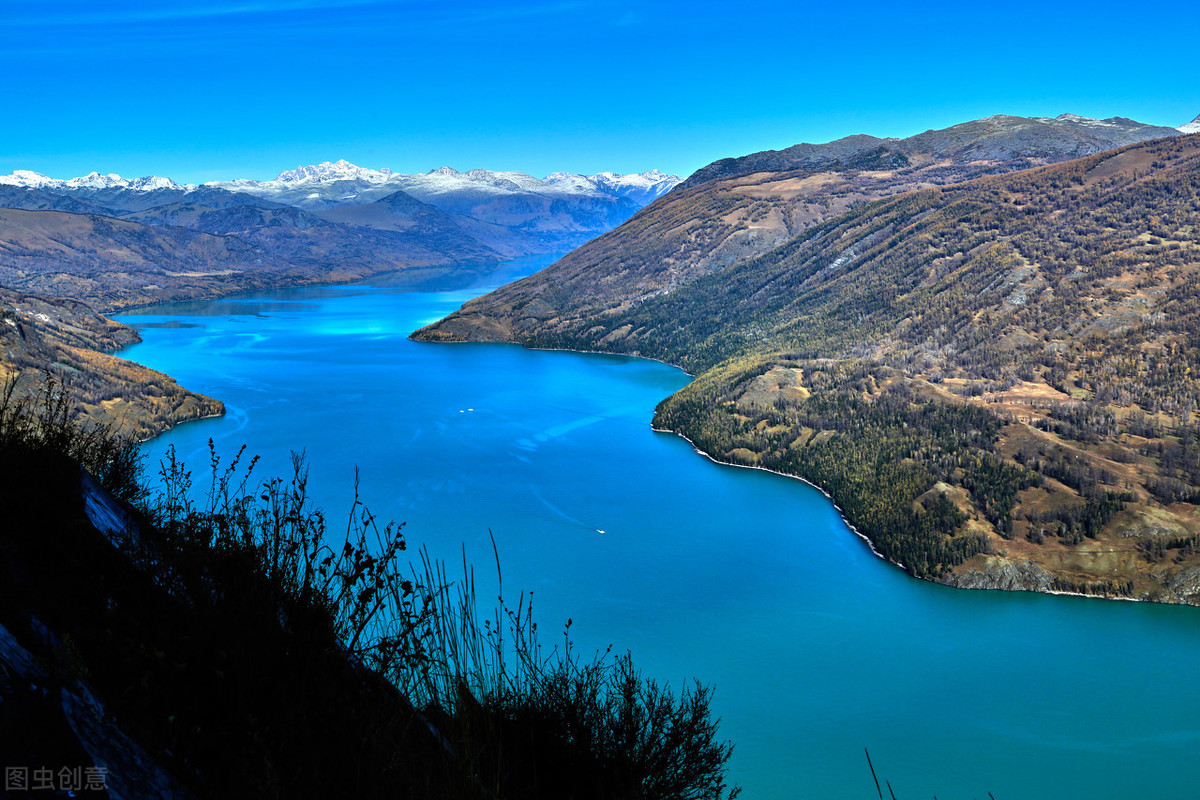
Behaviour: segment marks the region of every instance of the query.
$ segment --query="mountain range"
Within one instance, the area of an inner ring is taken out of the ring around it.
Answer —
[[[388,272],[392,283],[408,285],[463,285],[511,257],[566,250],[622,222],[649,198],[670,190],[680,179],[655,172],[628,176],[603,173],[594,177],[557,173],[544,181],[519,173],[434,171],[421,177],[360,168],[341,161],[297,168],[267,182],[237,181],[196,186],[156,176],[134,179],[96,173],[64,181],[21,170],[0,178],[0,286],[13,295],[0,297],[0,309],[8,323],[0,352],[0,377],[19,376],[23,391],[31,391],[45,373],[74,385],[81,412],[105,420],[121,419],[133,436],[147,436],[183,420],[219,411],[219,403],[187,392],[169,380],[100,352],[137,339],[127,328],[116,338],[81,337],[96,313],[168,301],[205,298],[277,286],[348,281]],[[427,198],[428,203],[404,190],[404,185]]]
[[[22,170],[0,178],[0,281],[15,289],[83,299],[102,311],[183,298],[197,298],[276,285],[353,279],[391,270],[411,285],[452,278],[460,283],[497,262],[525,255],[564,251],[620,223],[638,209],[643,199],[669,191],[680,179],[656,172],[627,176],[604,173],[593,177],[558,173],[543,181],[521,173],[476,170],[461,174],[447,167],[417,176],[365,169],[339,160],[285,171],[274,181],[243,180],[184,186],[156,175],[132,180],[96,173],[63,181]]]
[[[96,173],[69,179],[56,179],[23,169],[0,177],[0,202],[11,201],[19,190],[35,191],[75,201],[79,207],[58,206],[55,210],[120,216],[179,203],[218,209],[233,205],[290,206],[319,214],[336,211],[330,220],[355,227],[398,229],[392,217],[398,204],[393,200],[360,213],[346,209],[371,206],[399,192],[449,214],[444,224],[457,226],[500,259],[536,254],[564,252],[623,222],[637,210],[673,189],[682,179],[656,171],[627,175],[605,172],[590,176],[561,172],[539,179],[524,173],[474,169],[461,173],[447,166],[416,176],[363,168],[342,160],[286,170],[272,181],[241,179],[182,185],[165,177],[151,176],[129,180],[118,175]],[[28,200],[18,202],[18,207],[31,208]]]
[[[459,226],[503,257],[564,252],[617,225],[645,205],[674,188],[682,179],[655,171],[632,175],[605,173],[590,176],[557,172],[542,180],[521,172],[495,172],[476,168],[462,173],[446,166],[423,174],[410,175],[361,168],[343,161],[287,170],[271,181],[241,180],[206,184],[314,211],[344,224],[389,227],[390,210],[396,203],[377,204],[398,192],[448,213]]]
[[[664,360],[692,371],[697,379],[658,406],[654,425],[679,432],[716,459],[798,475],[822,487],[879,552],[915,575],[961,586],[1039,590],[1200,604],[1200,430],[1195,421],[1200,363],[1198,333],[1200,137],[1123,120],[1090,120],[1066,115],[1055,119],[994,117],[897,141],[860,137],[716,161],[623,224],[535,275],[470,302],[446,319],[413,335],[422,340],[517,341],[530,346],[630,353]]]
[[[512,190],[572,196],[582,194],[603,195],[630,199],[638,206],[646,205],[681,182],[681,178],[656,170],[633,174],[602,172],[591,176],[557,171],[541,180],[522,172],[494,172],[480,168],[461,173],[449,167],[442,167],[423,174],[397,174],[386,168],[377,170],[359,167],[344,160],[286,169],[273,180],[238,179],[206,182],[203,186],[242,192],[303,207],[333,207],[370,202],[398,189],[416,189],[415,194],[427,193],[448,194],[462,188]],[[201,187],[195,184],[179,184],[169,178],[155,176],[127,179],[115,174],[103,175],[97,172],[69,179],[56,179],[28,170],[18,170],[0,178],[0,185],[71,192],[102,189],[127,189],[135,191],[176,190],[190,193]]]
[[[645,173],[625,175],[604,172],[589,176],[558,171],[542,179],[520,172],[477,169],[461,172],[445,166],[422,174],[397,174],[388,169],[376,170],[358,167],[343,160],[285,170],[272,181],[241,180],[211,182],[206,185],[247,193],[307,208],[323,208],[368,203],[400,188],[427,203],[436,198],[456,198],[464,192],[476,197],[515,192],[566,197],[585,195],[628,199],[640,207],[663,195],[680,182],[680,178],[653,170]]]

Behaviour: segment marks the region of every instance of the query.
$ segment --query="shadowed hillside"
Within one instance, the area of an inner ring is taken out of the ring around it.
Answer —
[[[426,226],[410,231],[388,231],[337,225],[291,207],[260,208],[242,204],[220,208],[194,204],[177,204],[134,214],[132,219],[44,210],[0,209],[0,285],[45,296],[72,297],[105,312],[160,302],[217,297],[238,292],[282,286],[348,281],[395,270],[411,285],[451,275],[460,281],[497,260],[495,252],[474,240],[451,223],[435,230]]]
[[[377,523],[356,496],[349,521],[331,526],[307,500],[307,468],[297,455],[291,480],[255,476],[255,459],[223,461],[214,451],[204,501],[194,500],[191,472],[170,456],[152,493],[142,484],[138,456],[120,436],[72,420],[62,396],[33,404],[0,391],[0,625],[0,761],[25,773],[36,797],[47,778],[66,797],[71,770],[88,771],[89,796],[132,798],[428,798],[473,800],[645,798],[649,800],[723,800],[730,744],[719,741],[708,708],[710,690],[697,684],[675,693],[638,673],[628,656],[579,658],[565,641],[543,652],[526,598],[481,620],[467,566],[458,582],[426,558],[416,568],[406,564],[403,526]],[[22,789],[6,769],[6,793]]]

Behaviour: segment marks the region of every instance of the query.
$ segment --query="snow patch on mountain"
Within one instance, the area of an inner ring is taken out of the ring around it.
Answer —
[[[611,172],[603,172],[588,176],[571,173],[557,172],[546,177],[545,182],[569,191],[582,192],[595,192],[627,198],[641,205],[646,205],[669,191],[683,180],[678,176],[668,175],[658,170],[652,170],[647,172],[634,174],[623,174]]]
[[[600,185],[586,175],[579,175],[575,173],[553,173],[546,175],[545,182],[569,192],[592,192],[599,191]]]
[[[362,180],[372,183],[384,183],[392,177],[392,171],[386,168],[378,170],[359,167],[343,159],[336,162],[323,162],[317,165],[299,166],[294,170],[281,172],[274,181],[281,183],[290,184],[306,182],[323,182],[345,180]]]
[[[0,176],[0,184],[31,188],[41,188],[56,187],[64,185],[65,181],[53,178],[28,170],[16,170],[9,175]]]
[[[1117,123],[1116,118],[1110,119],[1099,119],[1089,118],[1079,115],[1068,113],[1063,113],[1053,120],[1046,119],[1047,122],[1066,122],[1089,127],[1101,127],[1108,128],[1117,127]]]
[[[1179,127],[1177,130],[1184,134],[1200,133],[1200,114],[1193,121],[1184,125]]]

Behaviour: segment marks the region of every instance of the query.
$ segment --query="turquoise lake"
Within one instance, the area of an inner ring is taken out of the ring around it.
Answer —
[[[407,341],[410,331],[448,314],[466,300],[538,265],[526,263],[469,290],[418,293],[379,285],[307,288],[142,310],[118,318],[138,328],[145,341],[121,353],[227,403],[227,416],[185,424],[147,444],[150,472],[171,444],[198,475],[207,469],[209,437],[227,459],[242,445],[262,458],[257,475],[286,475],[290,450],[306,450],[314,493],[336,527],[351,507],[356,466],[364,502],[382,518],[404,521],[411,550],[424,545],[455,567],[463,544],[480,577],[494,573],[489,529],[498,543],[507,598],[531,589],[545,642],[552,644],[568,617],[578,646],[632,651],[637,666],[677,688],[692,677],[713,686],[722,735],[737,746],[729,770],[746,798],[876,798],[863,747],[899,797],[1079,800],[1195,798],[1200,792],[1200,609],[1013,593],[961,591],[915,580],[872,555],[819,492],[793,479],[711,463],[682,439],[649,428],[655,405],[689,380],[681,371],[655,362],[603,355],[532,351],[510,345],[433,345]]]

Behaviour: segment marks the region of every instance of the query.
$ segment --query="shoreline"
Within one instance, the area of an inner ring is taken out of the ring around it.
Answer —
[[[224,417],[227,413],[224,409],[224,401],[217,400],[222,403],[223,409],[220,413],[207,414],[178,421],[168,426],[161,431],[143,439],[136,440],[136,444],[140,445],[151,441],[178,427],[192,422],[196,422],[208,419],[215,419]]]
[[[682,439],[692,446],[694,452],[702,456],[711,462],[718,465],[762,471],[793,480],[797,480],[819,492],[837,512],[843,523],[851,532],[866,544],[871,553],[886,563],[900,568],[906,571],[906,567],[901,563],[889,559],[877,550],[871,540],[847,519],[844,512],[831,495],[822,487],[801,476],[785,473],[765,467],[756,465],[739,464],[720,460],[698,447],[695,442],[682,433],[669,429],[656,427],[652,422],[650,426],[652,431],[676,436]]]
[[[847,520],[843,511],[832,496],[823,488],[801,476],[785,473],[765,467],[755,465],[739,464],[718,459],[700,448],[689,438],[680,432],[664,428],[658,428],[651,423],[651,430],[657,433],[669,434],[682,439],[692,446],[693,451],[716,465],[762,471],[801,482],[817,491],[828,500],[830,504],[837,512],[847,529],[866,544],[871,553],[889,565],[902,569],[909,578],[958,590],[1017,592],[1036,594],[1104,600],[1113,600],[1176,606],[1189,606],[1189,603],[1169,603],[1134,597],[1093,594],[1056,590],[1041,591],[1029,589],[1004,589],[993,587],[974,589],[916,577],[908,573],[906,567],[902,563],[889,559],[878,551],[871,540],[854,525]]]
[[[652,419],[650,425],[651,431],[677,436],[692,446],[694,452],[717,465],[757,470],[799,481],[814,489],[827,499],[849,530],[866,544],[870,551],[877,557],[887,563],[905,570],[905,565],[891,560],[878,551],[869,537],[864,534],[848,521],[843,511],[831,495],[823,488],[800,476],[785,473],[765,467],[754,465],[738,464],[720,460],[698,447],[695,442],[680,432],[665,428],[656,427]],[[607,351],[566,348],[534,347],[515,340],[498,341],[466,340],[468,339],[434,341],[425,339],[414,339],[415,331],[409,335],[408,339],[424,344],[445,345],[458,345],[479,344],[490,345],[505,344],[519,346],[525,349],[544,352],[561,352],[588,355],[605,355],[639,359],[655,362],[678,370],[693,380],[696,376],[677,365],[654,357]]]
[[[213,293],[199,296],[157,300],[153,302],[133,304],[105,310],[98,309],[85,300],[79,300],[98,314],[108,318],[159,306],[183,303],[201,303],[235,298],[239,295],[251,295],[256,293],[294,289],[329,287],[341,287],[363,283],[385,276],[401,274],[418,270],[450,270],[452,274],[455,268],[463,265],[450,264],[441,266],[415,267],[394,267],[358,276],[350,276],[340,279],[324,276],[294,280],[283,280],[258,287],[230,287],[226,290],[217,290]],[[438,291],[422,284],[430,282],[437,282],[438,278],[427,278],[409,285],[398,285],[394,287],[414,291]],[[484,262],[498,270],[516,261],[537,256],[526,255],[495,262]]]
[[[789,474],[758,465],[739,464],[721,460],[698,447],[695,442],[680,432],[655,426],[652,419],[650,425],[651,431],[677,436],[692,446],[693,451],[716,465],[756,470],[799,481],[819,492],[835,510],[848,530],[866,544],[871,553],[881,560],[904,571],[907,577],[957,590],[967,590],[967,587],[961,587],[940,581],[918,578],[908,573],[905,565],[888,558],[878,551],[871,539],[850,522],[832,495],[822,487],[801,476]],[[562,352],[586,355],[606,355],[642,359],[659,363],[679,370],[693,380],[695,376],[677,365],[666,361],[648,356],[606,351],[565,348],[533,347],[518,341],[446,340],[436,341],[414,338],[410,333],[408,339],[424,344],[449,345],[480,344],[491,345],[503,344],[520,346],[526,349],[547,352]],[[1146,598],[1084,593],[1057,590],[1013,589],[1004,589],[996,587],[985,587],[974,591],[1024,592],[1033,594],[1145,603],[1175,606],[1188,606],[1192,604],[1163,602]]]

